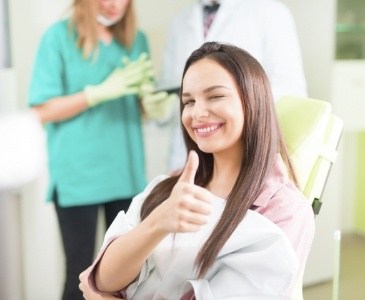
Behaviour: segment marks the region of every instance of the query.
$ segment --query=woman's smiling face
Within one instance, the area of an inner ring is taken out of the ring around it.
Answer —
[[[191,65],[187,71],[183,79],[182,104],[183,105],[182,122],[189,135],[202,151],[208,153],[215,153],[235,151],[242,151],[243,147],[241,138],[244,124],[244,118],[242,102],[235,82],[230,73],[226,71],[223,67],[216,62],[208,58],[204,58]]]

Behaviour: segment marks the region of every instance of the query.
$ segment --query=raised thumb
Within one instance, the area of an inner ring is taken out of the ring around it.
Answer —
[[[188,156],[188,158],[182,173],[179,179],[180,182],[185,182],[194,184],[194,181],[195,177],[199,164],[199,159],[198,155],[195,151],[191,150]]]

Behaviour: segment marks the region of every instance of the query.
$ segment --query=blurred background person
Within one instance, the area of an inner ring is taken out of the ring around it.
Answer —
[[[186,60],[190,53],[206,41],[218,41],[232,44],[246,50],[256,58],[263,66],[269,78],[275,100],[285,95],[307,96],[306,83],[303,69],[300,49],[294,21],[288,8],[282,3],[276,0],[198,0],[181,11],[173,20],[168,33],[164,54],[160,82],[160,86],[164,88],[178,87],[180,84],[183,67]],[[180,127],[175,116],[171,137],[171,148],[168,160],[168,166],[169,172],[180,168],[185,164],[186,155]]]
[[[66,261],[66,277],[62,299],[66,300],[83,299],[78,287],[78,274],[92,262],[94,253],[98,208],[102,205],[105,212],[106,226],[108,226],[120,210],[127,210],[133,196],[142,191],[146,184],[143,140],[142,134],[140,104],[137,96],[141,83],[151,76],[151,63],[147,56],[149,50],[145,35],[137,29],[132,0],[73,0],[71,17],[53,24],[46,32],[41,40],[35,60],[29,94],[29,104],[46,126],[47,131],[50,181],[47,200],[54,202],[61,233]]]

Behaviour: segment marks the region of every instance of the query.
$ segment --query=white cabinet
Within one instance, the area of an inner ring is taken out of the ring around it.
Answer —
[[[365,165],[364,151],[365,149],[365,60],[345,60],[343,61],[337,61],[334,66],[333,75],[333,91],[334,107],[338,115],[344,120],[345,134],[355,136],[355,143],[354,148],[356,151],[353,156],[354,174],[351,181],[347,179],[347,185],[352,184],[354,203],[345,198],[347,210],[351,210],[353,214],[352,226],[356,232],[365,234],[365,188],[363,182],[365,175],[364,169]]]
[[[332,88],[333,94],[333,106],[337,115],[343,119],[346,132],[347,131],[352,131],[365,130],[365,60],[343,60],[334,62]]]

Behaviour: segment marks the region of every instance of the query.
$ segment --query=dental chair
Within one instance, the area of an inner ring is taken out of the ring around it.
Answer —
[[[282,132],[297,175],[299,186],[306,197],[311,203],[315,215],[318,215],[322,204],[321,199],[332,164],[335,162],[337,154],[337,148],[343,129],[343,121],[333,114],[331,105],[328,102],[309,98],[291,97],[287,96],[280,99],[276,102],[276,107]],[[303,298],[302,291],[303,271],[294,292],[293,299],[298,300]]]

